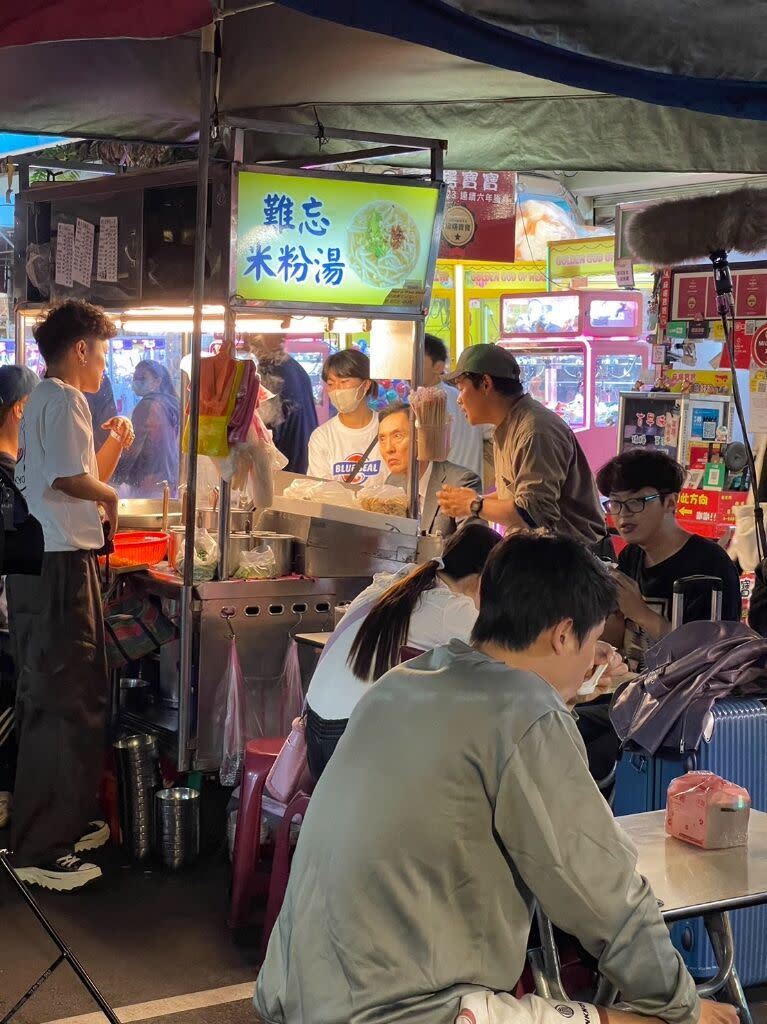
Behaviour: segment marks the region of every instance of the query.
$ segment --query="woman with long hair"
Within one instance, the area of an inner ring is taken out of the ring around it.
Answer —
[[[401,649],[429,650],[456,638],[468,642],[478,611],[478,589],[479,579],[489,554],[501,538],[494,530],[478,521],[465,525],[448,539],[441,559],[432,559],[414,569],[409,568],[394,575],[377,576],[371,585],[357,597],[328,642],[307,691],[306,726],[307,750],[310,771],[315,780],[320,776],[345,728],[352,710],[371,685],[399,662]]]
[[[162,481],[167,481],[173,493],[178,487],[180,410],[178,398],[168,369],[155,360],[144,359],[135,366],[133,380],[133,391],[139,400],[131,415],[135,436],[133,447],[123,453],[115,475],[116,481],[126,485],[131,497],[156,497],[162,492]]]

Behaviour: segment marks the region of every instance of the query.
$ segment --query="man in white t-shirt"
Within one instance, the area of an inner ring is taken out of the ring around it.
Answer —
[[[449,356],[447,347],[443,341],[434,335],[425,334],[424,386],[440,386],[446,393],[448,410],[451,420],[451,446],[447,460],[456,465],[466,467],[484,481],[486,490],[492,486],[492,480],[485,480],[487,466],[492,464],[492,433],[493,429],[491,425],[475,426],[470,425],[458,404],[459,390],[444,382]]]
[[[70,300],[51,311],[33,332],[48,373],[31,395],[24,410],[16,482],[43,529],[45,549],[41,576],[9,576],[9,612],[16,662],[19,667],[16,714],[19,752],[12,824],[12,844],[17,872],[24,881],[60,891],[76,889],[100,876],[100,867],[82,862],[77,853],[103,845],[110,835],[107,826],[93,817],[103,761],[107,702],[109,691],[97,552],[105,546],[105,532],[100,511],[113,534],[116,529],[118,495],[107,483],[123,450],[134,439],[130,421],[116,416],[102,425],[108,436],[97,455],[94,446],[91,416],[84,394],[98,392],[104,373],[108,340],[117,333],[113,322],[92,304]]]
[[[308,476],[359,484],[376,480],[385,470],[377,444],[378,421],[367,400],[376,396],[379,385],[370,378],[370,359],[357,349],[349,349],[330,355],[323,364],[322,376],[330,400],[338,413],[314,430],[309,441]]]

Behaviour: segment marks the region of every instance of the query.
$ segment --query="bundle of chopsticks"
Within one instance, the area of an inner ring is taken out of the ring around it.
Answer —
[[[447,406],[447,396],[445,390],[437,385],[432,387],[420,387],[411,393],[409,400],[415,415],[417,428],[443,428],[447,426],[449,421]]]

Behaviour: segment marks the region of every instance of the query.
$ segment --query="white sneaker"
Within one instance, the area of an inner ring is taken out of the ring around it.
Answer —
[[[79,853],[94,850],[104,846],[109,841],[110,835],[110,829],[106,822],[99,820],[94,820],[89,823],[89,831],[85,834],[75,843],[74,848],[75,853]]]
[[[0,791],[0,829],[4,829],[9,825],[12,805],[12,794],[7,791]]]
[[[30,885],[35,884],[47,889],[58,891],[69,891],[78,889],[101,877],[103,871],[96,865],[82,862],[79,858],[70,853],[59,858],[50,864],[41,866],[20,868],[16,869],[17,876],[23,881]]]

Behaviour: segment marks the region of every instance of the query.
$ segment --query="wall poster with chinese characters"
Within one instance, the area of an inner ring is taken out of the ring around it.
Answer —
[[[421,312],[427,302],[436,255],[435,223],[440,210],[441,191],[438,185],[385,183],[373,176],[345,177],[241,170],[238,174],[235,299],[288,306],[295,303]]]
[[[439,254],[440,258],[467,259],[508,263],[515,260],[515,226],[517,191],[517,177],[515,172],[469,171],[444,170],[444,179],[447,187],[446,206],[442,227]]]

